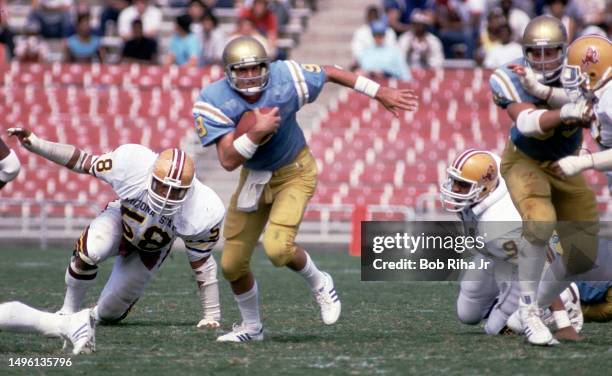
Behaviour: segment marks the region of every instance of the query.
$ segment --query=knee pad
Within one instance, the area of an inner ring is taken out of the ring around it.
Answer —
[[[222,273],[227,281],[232,282],[240,278],[249,272],[249,265],[250,259],[247,257],[242,257],[243,253],[240,252],[243,245],[241,242],[233,240],[226,240],[220,261]]]
[[[277,267],[285,266],[292,258],[295,253],[296,246],[294,242],[296,230],[295,228],[279,225],[274,223],[270,223],[264,235],[263,244],[266,253],[271,262]]]
[[[121,321],[127,317],[131,310],[138,300],[138,299],[132,303],[125,309],[120,308],[118,309],[114,309],[110,306],[105,308],[104,305],[101,309],[100,305],[96,306],[96,313],[97,319],[101,324],[106,325],[113,325],[117,324]]]
[[[477,300],[471,298],[466,294],[461,291],[458,297],[456,306],[457,310],[457,316],[460,322],[467,325],[476,325],[480,323],[484,316],[488,308],[484,309],[482,304]]]

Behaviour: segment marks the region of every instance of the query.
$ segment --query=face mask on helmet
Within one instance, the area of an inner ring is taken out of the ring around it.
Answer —
[[[256,62],[254,63],[243,63],[230,65],[226,73],[230,86],[235,90],[246,96],[251,96],[261,92],[267,87],[269,79],[269,66],[267,62]]]
[[[475,149],[468,149],[459,155],[447,170],[447,178],[440,186],[440,192],[442,204],[445,210],[452,212],[459,212],[482,201],[496,188],[499,181],[497,162],[494,156],[487,152]]]
[[[565,45],[545,45],[539,46],[535,45],[532,45],[524,47],[524,55],[528,64],[537,76],[539,81],[543,83],[548,83],[556,81],[559,77],[563,68],[563,62],[565,55]]]
[[[193,184],[193,162],[184,152],[177,149],[170,149],[161,153],[156,162],[151,173],[147,193],[147,200],[149,205],[154,212],[161,215],[169,216],[176,213],[184,202]]]
[[[581,97],[590,98],[593,96],[592,91],[588,87],[588,77],[586,73],[582,73],[581,68],[577,66],[564,65],[560,79],[565,91],[572,102],[577,102]]]
[[[447,178],[445,182],[441,184],[440,188],[442,205],[444,209],[450,212],[460,212],[465,208],[473,205],[485,198],[481,195],[483,191],[484,187],[479,187],[476,181],[465,179],[460,176],[461,172],[450,166],[447,170]]]

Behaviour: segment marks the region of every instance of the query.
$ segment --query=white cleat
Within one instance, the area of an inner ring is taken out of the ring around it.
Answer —
[[[201,320],[200,320],[196,327],[199,329],[216,329],[220,327],[220,323],[217,320],[205,318]]]
[[[525,336],[527,340],[530,344],[544,346],[550,346],[559,344],[541,318],[541,310],[532,304],[530,305],[525,304],[521,301],[519,304],[519,308],[510,316],[507,322],[507,326],[514,331]]]
[[[255,329],[249,328],[243,324],[233,324],[233,328],[231,332],[222,335],[217,338],[217,342],[240,342],[261,341],[264,339],[263,330],[262,324],[259,329]]]
[[[72,353],[75,355],[82,353],[90,353],[95,351],[95,322],[94,318],[91,314],[91,309],[86,309],[73,314],[63,316],[68,321],[66,324],[66,332],[62,334],[65,340],[70,342],[73,347]]]
[[[325,280],[323,286],[319,290],[313,291],[314,296],[321,309],[321,316],[324,324],[331,325],[337,322],[341,312],[341,304],[339,296],[334,286],[333,278],[327,272],[322,272]]]

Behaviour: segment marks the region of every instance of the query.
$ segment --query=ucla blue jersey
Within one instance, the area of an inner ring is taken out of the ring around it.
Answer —
[[[541,161],[549,161],[556,160],[575,153],[582,143],[582,132],[580,127],[563,124],[554,130],[538,137],[527,137],[520,133],[514,123],[510,133],[511,139],[518,149],[532,158]],[[505,109],[512,103],[531,103],[538,107],[548,107],[545,101],[530,95],[522,86],[518,76],[506,65],[513,64],[527,66],[525,58],[520,58],[495,70],[491,76],[489,82],[495,104]]]
[[[270,65],[268,85],[257,102],[249,103],[236,91],[232,89],[226,79],[217,81],[202,90],[194,106],[193,111],[198,135],[203,145],[208,146],[214,143],[222,136],[233,131],[244,113],[259,108],[279,107],[281,122],[277,131],[268,142],[259,146],[253,157],[245,162],[245,167],[255,170],[265,170],[272,171],[291,162],[306,145],[305,137],[296,120],[296,113],[305,104],[314,101],[321,91],[326,80],[326,74],[320,66],[312,64],[302,66],[294,61],[276,61]]]
[[[612,288],[612,281],[592,281],[588,282],[576,282],[580,293],[580,300],[586,303],[594,303],[598,302],[603,301],[607,293],[608,289]]]

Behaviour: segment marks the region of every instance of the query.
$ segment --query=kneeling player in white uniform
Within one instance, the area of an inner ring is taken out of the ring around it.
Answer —
[[[219,327],[220,311],[217,277],[217,265],[210,253],[219,237],[219,230],[225,211],[221,201],[215,192],[194,178],[194,165],[192,160],[184,151],[177,149],[168,149],[158,154],[141,145],[129,144],[123,145],[111,152],[99,156],[89,154],[71,145],[54,143],[41,139],[26,129],[9,129],[9,133],[18,137],[23,146],[29,150],[76,172],[90,174],[110,184],[120,199],[111,202],[91,223],[84,231],[77,243],[65,276],[67,288],[64,304],[59,313],[68,314],[81,310],[86,292],[93,283],[97,273],[97,265],[112,256],[117,257],[110,277],[103,290],[93,311],[96,321],[113,323],[124,319],[131,308],[142,295],[146,287],[169,253],[176,237],[182,238],[187,248],[187,255],[197,280],[204,316],[198,327]]]
[[[4,188],[4,185],[14,179],[18,175],[21,166],[19,161],[14,151],[8,148],[8,147],[0,137],[0,189]]]
[[[464,225],[465,233],[471,236],[485,236],[485,246],[474,258],[480,266],[480,258],[490,262],[488,268],[469,270],[463,274],[457,304],[457,314],[460,322],[474,326],[486,318],[485,332],[492,335],[503,334],[507,331],[507,319],[517,310],[520,293],[518,282],[517,254],[522,232],[522,220],[512,201],[503,178],[499,175],[499,164],[500,158],[487,151],[469,149],[459,155],[447,170],[448,178],[440,187],[442,201],[445,209],[452,212],[457,212]],[[572,322],[579,331],[582,324],[580,309],[572,306],[579,303],[568,289],[560,296],[566,308],[573,313]]]

